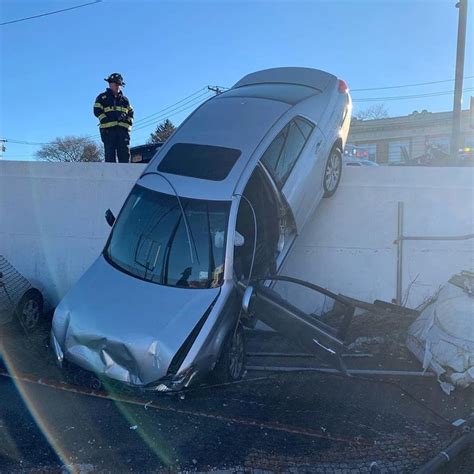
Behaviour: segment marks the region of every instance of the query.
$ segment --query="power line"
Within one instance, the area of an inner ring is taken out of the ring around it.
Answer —
[[[203,102],[208,98],[213,96],[209,92],[205,92],[205,93],[198,96],[193,99],[186,102],[177,107],[161,113],[157,115],[152,119],[146,121],[139,124],[138,127],[134,127],[134,131],[148,126],[153,125],[165,118],[171,116],[175,115],[194,106]]]
[[[132,130],[134,133],[138,131],[155,125],[164,119],[177,115],[183,112],[192,108],[195,108],[205,102],[205,101],[212,96],[207,92],[187,102],[182,104],[178,107],[167,111],[163,113],[144,123],[139,124],[139,126],[134,126]],[[87,138],[98,138],[99,134],[94,136],[90,136]]]
[[[103,1],[101,0],[95,0],[95,1],[75,6],[63,9],[45,13],[32,16],[28,17],[21,18],[1,23],[0,22],[0,26],[4,26],[10,24],[21,22],[42,17],[52,15],[59,13],[76,9],[95,4],[100,3]]]
[[[135,121],[133,130],[136,131],[156,123],[167,116],[173,116],[192,107],[196,104],[204,102],[203,98],[207,98],[212,96],[207,88],[211,86],[206,86],[187,96],[173,104],[145,117]],[[31,142],[22,140],[8,139],[8,142],[15,144],[30,145],[35,146],[51,144],[53,142]],[[83,137],[86,138],[95,138],[99,137],[99,134],[93,134]],[[219,87],[219,89],[223,90],[228,88],[223,87]]]
[[[171,117],[179,114],[189,109],[194,109],[198,107],[208,99],[206,98],[199,101],[201,102],[191,104],[181,109],[176,111],[173,113],[166,115],[166,117]],[[135,129],[134,128],[134,133],[138,132],[139,130],[143,130],[151,126],[157,125],[156,124],[156,122],[150,124],[144,125]]]
[[[357,92],[377,90],[382,90],[393,89],[413,87],[429,85],[438,84],[443,83],[454,82],[454,79],[446,79],[448,80],[443,80],[427,82],[410,84],[399,85],[379,87],[366,88],[354,89],[349,89],[353,92]],[[467,76],[463,79],[470,79],[474,78],[474,76]]]
[[[406,116],[411,118],[401,120],[400,117],[386,117],[379,119],[365,119],[357,121],[357,127],[362,127],[367,126],[374,127],[373,122],[376,121],[382,121],[389,122],[380,126],[383,127],[388,127],[394,125],[398,127],[405,126],[414,127],[412,126],[421,127],[446,126],[451,125],[452,117],[444,118],[431,117],[427,118],[423,117],[421,113],[417,117],[417,115]],[[350,127],[354,127],[353,123]]]
[[[181,100],[169,106],[154,113],[144,117],[136,121],[135,120],[135,125],[137,125],[142,122],[146,121],[159,114],[169,109],[174,107],[179,104],[201,93],[205,90],[206,90],[208,86],[202,88],[187,96]]]
[[[157,123],[163,118],[176,115],[184,111],[199,105],[213,95],[207,91],[202,94],[184,103],[183,104],[183,99],[175,104],[155,113],[155,118],[152,120],[148,120],[147,123],[142,123],[137,127],[132,129],[135,131],[141,130]],[[6,141],[12,144],[34,146],[39,146],[52,144],[54,142],[33,142],[22,140],[11,139],[7,138]],[[85,136],[84,138],[99,138],[99,134]],[[181,103],[178,108],[175,105]],[[167,112],[163,112],[163,110],[168,110]],[[170,107],[174,107],[171,110]],[[204,88],[200,90],[207,89]]]
[[[170,114],[166,115],[166,118],[176,115],[185,111],[191,108],[196,108],[198,107],[207,100],[209,99],[207,98],[203,98],[205,99],[201,99],[198,103],[194,103],[187,106]],[[153,124],[149,124],[136,128],[138,129],[134,129],[134,133],[140,130],[142,130],[149,127],[151,125],[155,125]],[[136,135],[134,135],[134,139],[136,140]]]
[[[380,97],[358,98],[354,98],[353,101],[358,102],[373,101],[396,100],[403,100],[413,98],[433,97],[438,96],[451,94],[455,91],[442,91],[438,92],[408,95],[404,96],[400,95],[396,96]],[[393,89],[437,84],[441,83],[454,82],[454,79],[446,79],[448,80],[433,81],[429,82],[409,84],[390,86],[375,88],[350,89],[351,93],[356,92]],[[463,90],[463,92],[471,92],[474,88],[468,88]],[[467,76],[463,79],[472,79],[474,76]],[[217,85],[215,89],[207,87],[216,93]],[[228,89],[224,87],[220,87],[221,90]]]
[[[169,106],[139,120],[134,123],[133,131],[148,127],[151,124],[155,124],[159,121],[166,117],[176,115],[176,114],[188,109],[194,105],[196,100],[202,102],[201,98],[209,94],[206,87],[204,87],[192,94]],[[86,135],[84,138],[88,138],[95,139],[100,137],[100,134]],[[200,94],[198,96],[194,97],[196,94]],[[188,100],[189,98],[193,97],[192,99]],[[175,107],[180,104],[178,108]],[[192,104],[187,106],[186,104]],[[177,110],[179,112],[173,112]],[[205,90],[205,92],[200,92]],[[181,109],[184,105],[185,107]]]
[[[374,97],[370,98],[356,98],[352,100],[355,102],[384,101],[402,100],[420,98],[433,97],[452,94],[455,92],[453,91],[443,91],[437,92],[430,93],[409,95],[403,96]],[[465,92],[471,92],[474,88],[467,88],[462,91]]]
[[[19,140],[9,139],[7,137],[6,142],[8,143],[24,145],[29,145],[33,146],[46,145],[53,143],[51,142],[32,142]]]
[[[164,114],[168,111],[174,110],[179,104],[184,105],[188,103],[206,95],[209,95],[209,91],[204,90],[208,88],[203,88],[195,93],[163,109],[161,109],[154,113],[150,115],[138,120],[134,122],[134,126],[141,125],[147,122],[156,120],[157,116],[160,116]]]
[[[200,105],[212,95],[206,86],[175,103],[169,106],[139,120],[135,124],[134,131],[141,130],[155,124],[166,117],[173,116],[191,108]],[[355,102],[366,102],[379,101],[377,102],[411,99],[433,97],[452,94],[454,91],[442,91],[430,93],[399,96],[357,98],[352,99]],[[23,140],[7,139],[9,143],[21,145],[39,146],[51,144],[53,142],[31,142]],[[445,81],[434,81],[430,83],[420,83],[416,85],[423,85],[444,82],[450,82],[450,79]],[[85,136],[85,138],[98,138],[99,134]],[[408,87],[408,85],[390,86],[386,88]],[[474,90],[474,88],[466,88],[462,92],[469,92]],[[229,88],[222,87],[218,88],[222,90]],[[474,76],[469,76],[465,78],[470,78]],[[364,89],[367,90],[376,90],[374,89]]]
[[[218,95],[224,92],[226,88],[221,87],[217,86],[207,86],[207,89],[212,92],[213,92],[217,95]]]
[[[362,88],[354,89],[350,88],[350,92],[360,92],[369,91],[384,90],[415,87],[453,82],[454,82],[454,79],[446,79],[442,80],[416,83],[396,85],[378,87]],[[214,88],[207,87],[211,90],[215,91],[215,89],[221,89],[221,92],[229,89],[230,88],[217,86]],[[466,76],[462,79],[468,80],[474,78],[474,76]]]

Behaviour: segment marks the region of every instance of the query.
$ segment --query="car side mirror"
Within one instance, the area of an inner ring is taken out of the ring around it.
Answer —
[[[105,213],[105,218],[110,227],[112,227],[114,224],[116,219],[114,215],[110,209],[107,209]]]
[[[242,309],[244,313],[248,314],[252,298],[254,294],[254,290],[252,286],[247,286],[242,299]]]

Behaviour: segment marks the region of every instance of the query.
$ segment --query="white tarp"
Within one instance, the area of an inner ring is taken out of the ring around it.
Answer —
[[[448,394],[456,387],[466,387],[474,382],[474,274],[470,272],[463,272],[452,277],[440,290],[437,295],[410,327],[408,331],[407,346],[422,363],[424,370],[430,369],[437,374],[442,389]]]

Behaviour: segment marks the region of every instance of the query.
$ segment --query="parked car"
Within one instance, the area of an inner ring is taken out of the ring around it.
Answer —
[[[362,167],[360,166],[371,167],[375,167],[379,166],[378,164],[370,160],[365,159],[349,158],[344,158],[342,163],[346,166],[355,166]]]
[[[0,255],[0,324],[6,324],[14,320],[20,323],[23,328],[26,332],[32,332],[38,327],[42,320],[44,301],[41,292],[36,288],[12,266],[4,256]]]
[[[337,189],[342,171],[342,154],[349,130],[352,104],[346,83],[328,72],[305,68],[276,68],[248,74],[226,92],[212,98],[195,110],[161,148],[132,189],[116,220],[109,209],[106,213],[107,222],[113,227],[103,252],[61,302],[55,311],[51,339],[58,362],[68,361],[85,369],[130,385],[162,391],[178,390],[204,379],[210,372],[222,379],[239,380],[244,369],[244,347],[242,324],[253,325],[255,321],[240,311],[243,293],[249,282],[278,272],[294,242],[322,198],[332,196]],[[320,333],[317,328],[312,332],[305,326],[303,330],[317,342]]]
[[[353,159],[369,159],[369,150],[366,148],[348,144],[345,146],[344,153],[344,158]]]
[[[131,155],[130,162],[133,163],[149,163],[163,143],[159,142],[157,143],[153,143],[136,146],[130,148],[130,157]]]

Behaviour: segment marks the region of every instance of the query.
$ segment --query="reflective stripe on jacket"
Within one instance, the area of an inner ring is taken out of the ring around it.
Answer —
[[[118,126],[130,130],[133,122],[133,109],[130,104],[128,98],[126,97],[120,91],[116,97],[109,87],[107,90],[98,96],[95,101],[93,110],[94,114],[100,121],[99,127],[102,129]]]

